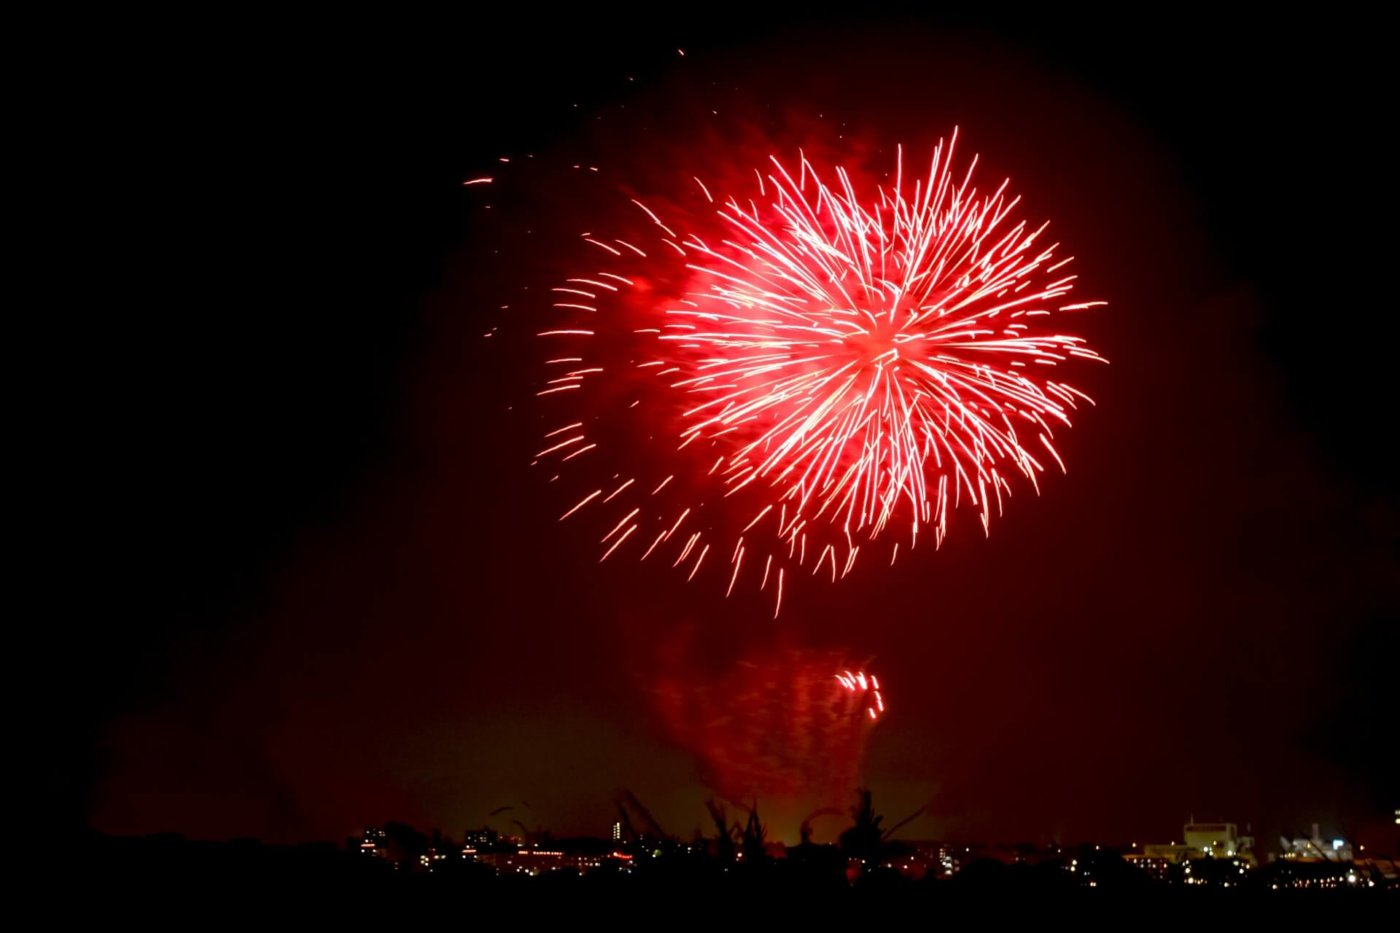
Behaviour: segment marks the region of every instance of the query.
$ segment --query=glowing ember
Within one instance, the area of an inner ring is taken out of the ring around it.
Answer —
[[[644,558],[662,554],[693,579],[704,566],[722,566],[729,593],[743,575],[773,594],[777,614],[785,582],[798,567],[839,578],[878,543],[891,562],[927,528],[941,544],[955,506],[975,508],[985,534],[1018,473],[1035,488],[1050,459],[1064,469],[1052,437],[1084,394],[1051,377],[1062,361],[1102,358],[1057,324],[1063,314],[1104,304],[1069,300],[1074,278],[1038,228],[1019,220],[1006,182],[987,195],[972,187],[974,160],[954,174],[952,141],[937,145],[926,177],[905,178],[901,151],[891,182],[863,200],[847,170],[835,167],[828,185],[804,157],[793,172],[774,158],[753,199],[716,201],[700,182],[706,210],[682,232],[641,202],[656,248],[591,232],[584,239],[602,252],[604,267],[554,288],[555,307],[571,320],[540,332],[552,350],[542,395],[568,400],[572,417],[548,433],[535,462],[600,461],[609,479],[569,503],[561,518],[611,509],[600,521],[602,560],[624,550]]]

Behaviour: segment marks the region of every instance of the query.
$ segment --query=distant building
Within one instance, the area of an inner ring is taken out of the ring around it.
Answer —
[[[1224,858],[1234,858],[1241,855],[1243,851],[1252,849],[1253,838],[1249,837],[1239,837],[1235,823],[1193,823],[1183,826],[1184,843],[1190,849],[1200,853],[1199,857]]]
[[[499,834],[494,830],[488,827],[483,827],[478,829],[468,829],[464,835],[464,847],[480,851],[484,851],[497,845],[500,840]]]
[[[1308,861],[1350,862],[1354,860],[1354,852],[1351,844],[1341,837],[1324,838],[1320,833],[1319,824],[1313,823],[1310,837],[1281,837],[1282,858],[1289,860]]]
[[[618,819],[611,824],[610,837],[612,841],[617,842],[621,841],[623,837],[623,823]]]
[[[536,875],[565,866],[564,852],[556,850],[520,849],[514,852],[502,852],[478,855],[476,860],[491,866],[500,874],[514,873]]]
[[[1167,866],[1204,858],[1221,859],[1239,859],[1251,865],[1257,864],[1253,851],[1254,841],[1252,836],[1239,834],[1237,824],[1225,822],[1213,823],[1198,823],[1193,820],[1183,827],[1183,842],[1177,843],[1143,845],[1140,853],[1127,857],[1130,862],[1156,876],[1164,874]]]
[[[1186,861],[1193,857],[1190,848],[1183,844],[1172,843],[1168,844],[1146,844],[1142,846],[1141,856],[1148,860],[1159,860],[1167,864],[1176,864]]]
[[[385,830],[375,827],[367,827],[363,832],[361,839],[358,845],[358,851],[363,855],[370,857],[388,858],[388,840]]]

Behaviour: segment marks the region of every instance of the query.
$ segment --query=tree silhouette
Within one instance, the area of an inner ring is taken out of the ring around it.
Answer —
[[[878,861],[882,849],[883,835],[881,828],[883,816],[875,813],[872,800],[872,792],[864,787],[857,790],[859,804],[850,808],[853,821],[853,825],[841,833],[838,841],[843,853],[849,858],[855,858],[868,863]]]

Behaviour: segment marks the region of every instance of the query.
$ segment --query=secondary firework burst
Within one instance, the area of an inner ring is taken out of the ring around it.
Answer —
[[[885,184],[862,187],[848,170],[772,158],[748,196],[716,197],[700,179],[693,179],[698,211],[675,201],[662,208],[634,200],[646,238],[584,235],[600,265],[554,288],[557,323],[538,332],[550,349],[542,398],[562,403],[535,463],[584,470],[597,483],[560,507],[562,520],[597,522],[601,560],[629,551],[646,560],[662,555],[690,578],[717,565],[730,591],[746,576],[773,595],[778,612],[785,583],[800,569],[835,579],[851,572],[859,554],[878,551],[887,563],[928,535],[941,545],[959,505],[975,511],[985,534],[1005,505],[1016,476],[1035,490],[1048,465],[1065,469],[1053,438],[1085,395],[1055,376],[1066,361],[1102,359],[1060,323],[1066,315],[1104,303],[1070,299],[1075,280],[1045,230],[1022,219],[1007,181],[983,194],[972,184],[976,160],[955,164],[955,136],[935,147],[926,173],[907,173],[902,149]]]
[[[868,699],[864,710],[872,722],[877,720],[885,713],[885,704],[877,676],[861,671],[846,671],[835,675],[835,680],[847,692]]]
[[[839,652],[803,649],[765,651],[749,648],[741,661],[719,675],[691,670],[662,670],[651,688],[658,715],[670,734],[694,753],[705,780],[722,795],[735,800],[805,799],[811,804],[843,801],[859,783],[865,750],[875,724],[886,714],[886,704],[876,674],[847,666],[848,660]]]

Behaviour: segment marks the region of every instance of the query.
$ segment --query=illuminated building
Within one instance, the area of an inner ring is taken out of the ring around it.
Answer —
[[[1194,820],[1183,826],[1183,843],[1143,845],[1141,854],[1129,860],[1134,864],[1155,874],[1163,870],[1163,866],[1204,858],[1223,859],[1239,859],[1251,865],[1256,864],[1253,849],[1254,840],[1252,836],[1238,834],[1237,824],[1225,822],[1215,823],[1199,823]]]
[[[619,819],[611,824],[610,837],[613,842],[621,841],[623,836],[623,828],[622,823]]]
[[[1323,838],[1319,831],[1319,824],[1313,823],[1310,837],[1281,838],[1282,854],[1283,859],[1306,861],[1353,862],[1354,853],[1351,844],[1341,837]]]
[[[1200,857],[1233,858],[1252,848],[1253,839],[1249,837],[1239,837],[1236,824],[1230,823],[1196,823],[1192,822],[1183,827],[1183,838],[1187,848],[1200,853]]]

